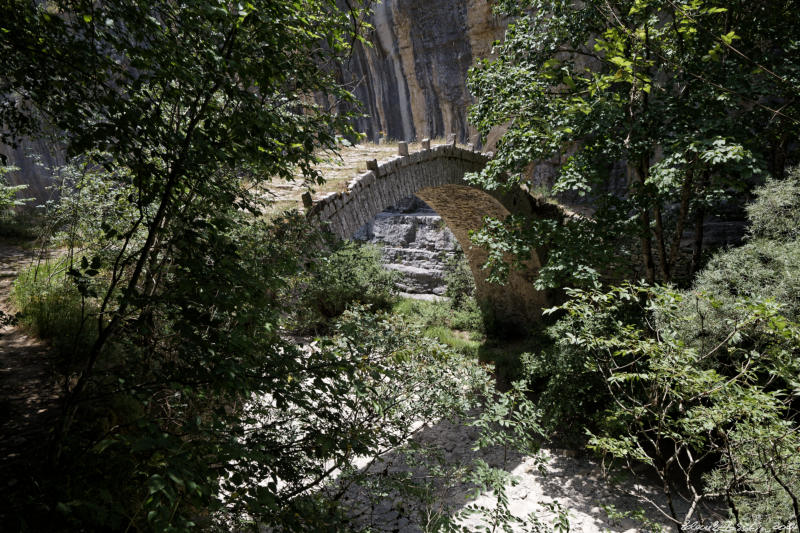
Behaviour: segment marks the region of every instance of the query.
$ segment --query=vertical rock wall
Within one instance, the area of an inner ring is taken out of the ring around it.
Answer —
[[[443,137],[454,132],[461,142],[468,142],[476,131],[467,124],[467,108],[473,101],[466,87],[467,72],[476,59],[489,56],[493,42],[503,36],[505,23],[492,16],[490,2],[486,0],[385,0],[376,6],[371,21],[374,27],[369,37],[372,47],[358,46],[351,59],[343,65],[341,77],[352,89],[368,115],[357,122],[358,131],[366,133],[368,139],[375,141],[381,136],[402,140],[420,139],[426,137]]]

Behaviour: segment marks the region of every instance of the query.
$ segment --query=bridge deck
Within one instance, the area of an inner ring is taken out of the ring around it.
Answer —
[[[383,144],[365,143],[343,148],[338,156],[328,154],[323,156],[323,160],[316,166],[326,180],[324,184],[311,186],[312,196],[315,202],[330,193],[345,192],[350,181],[359,175],[367,171],[366,162],[370,160],[376,160],[380,162],[388,161],[398,154],[398,142]],[[265,196],[272,199],[274,203],[270,212],[279,213],[287,209],[296,208],[303,211],[302,195],[308,188],[301,175],[295,180],[291,181],[279,179],[273,180],[268,184]],[[409,152],[419,151],[422,147],[420,142],[409,143]]]

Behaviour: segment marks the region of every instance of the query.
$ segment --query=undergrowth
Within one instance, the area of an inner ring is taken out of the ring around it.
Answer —
[[[21,271],[13,285],[11,293],[12,303],[19,312],[18,318],[21,325],[34,335],[51,343],[60,354],[79,353],[82,348],[89,346],[96,336],[96,330],[94,321],[86,319],[94,304],[81,294],[72,279],[68,276],[69,264],[67,258],[59,258],[35,263]]]

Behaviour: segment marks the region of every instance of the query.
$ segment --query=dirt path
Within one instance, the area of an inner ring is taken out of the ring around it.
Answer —
[[[19,327],[3,326],[0,330],[0,494],[5,490],[17,490],[32,480],[33,473],[41,468],[42,457],[52,423],[52,418],[57,407],[58,393],[46,344],[25,334]],[[0,242],[0,310],[8,314],[13,312],[9,300],[11,285],[18,272],[35,258],[35,253],[16,246]],[[7,510],[0,510],[1,516]]]

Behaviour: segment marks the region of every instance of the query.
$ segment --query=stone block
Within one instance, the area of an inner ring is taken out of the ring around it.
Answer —
[[[375,182],[376,177],[374,171],[370,171],[363,174],[359,177],[360,182],[361,182],[363,187],[368,187]]]
[[[330,232],[338,236],[342,235],[341,234],[341,220],[338,218],[332,218],[328,223],[328,228]]]
[[[430,144],[431,142],[429,138],[426,138],[421,141],[422,149],[423,150],[430,150]]]
[[[326,220],[330,218],[334,211],[333,206],[328,203],[324,203],[326,204],[321,204],[321,208],[319,212],[319,218]]]
[[[373,160],[368,160],[366,164],[367,169],[376,173],[377,175],[379,168],[379,167],[378,163],[376,159],[371,159]]]
[[[310,210],[312,208],[313,204],[313,200],[310,192],[308,191],[307,191],[303,193],[301,197],[303,205],[306,210]]]
[[[390,195],[390,188],[387,182],[385,181],[380,183],[380,185],[377,191],[378,204],[379,204],[381,210],[385,209],[391,205],[393,199]]]
[[[398,155],[403,156],[407,156],[409,155],[408,144],[405,142],[399,142],[398,145]]]

